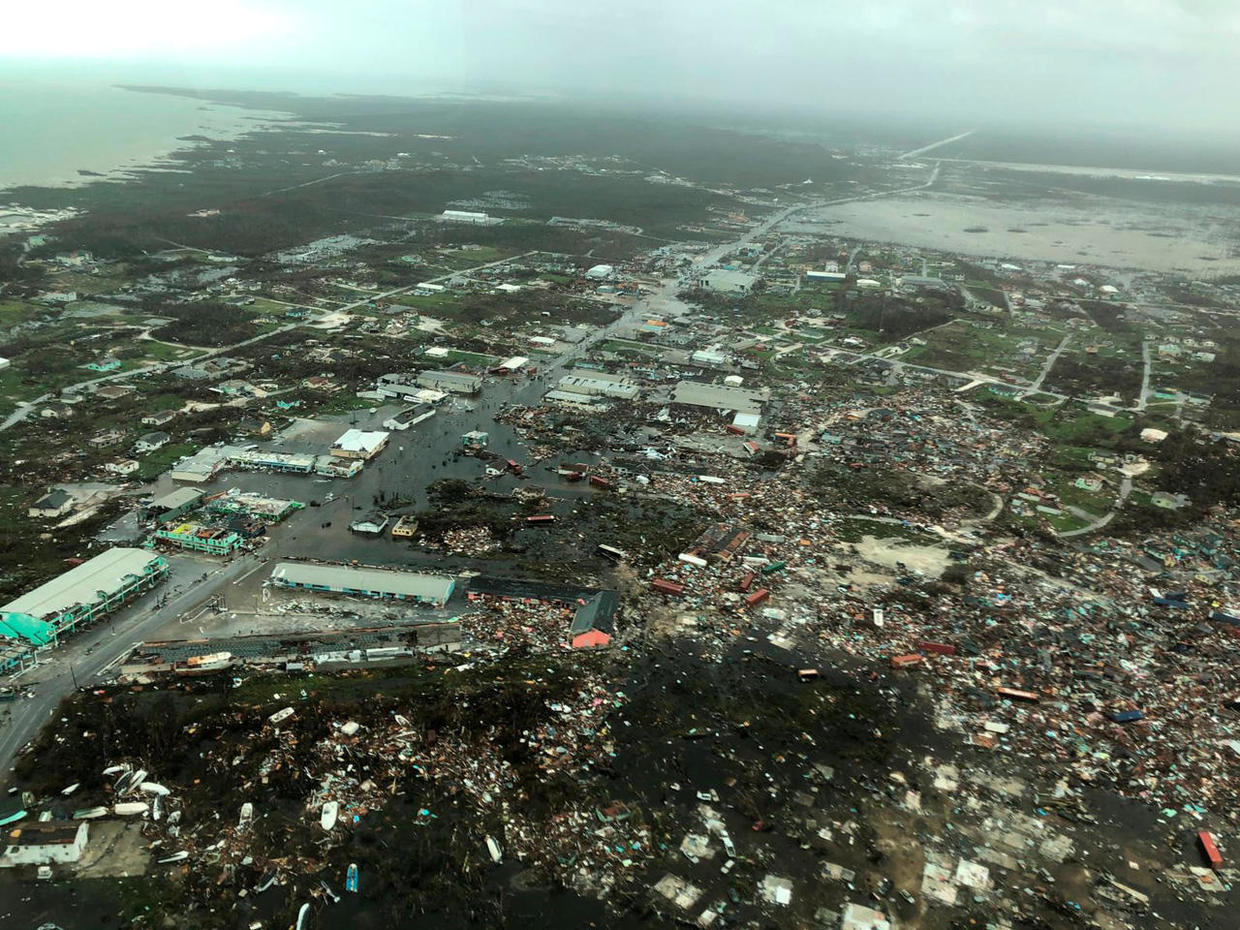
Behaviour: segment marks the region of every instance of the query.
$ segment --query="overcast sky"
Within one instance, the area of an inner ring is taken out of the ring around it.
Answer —
[[[1228,130],[1240,117],[1239,0],[736,0],[216,0],[195,4],[150,0],[58,0],[52,3],[6,3],[0,37],[0,60],[7,62],[105,62],[111,73],[202,85],[318,91],[412,93],[450,90],[608,97],[620,100],[708,100],[843,112],[914,113],[972,121],[1024,119]]]

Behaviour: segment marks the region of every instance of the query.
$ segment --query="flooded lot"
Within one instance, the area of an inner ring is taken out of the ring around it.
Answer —
[[[832,234],[982,256],[994,256],[1078,264],[1089,263],[1163,271],[1222,274],[1240,270],[1234,234],[1240,222],[1240,213],[1226,206],[1198,207],[1125,202],[1072,192],[1070,199],[1005,204],[977,196],[923,192],[904,196],[839,204],[806,215],[814,219],[789,227],[796,232]]]

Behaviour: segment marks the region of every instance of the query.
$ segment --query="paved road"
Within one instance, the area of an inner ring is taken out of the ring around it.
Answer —
[[[5,779],[19,749],[35,736],[46,723],[62,699],[78,687],[90,687],[102,673],[155,631],[181,614],[198,607],[240,575],[260,564],[259,556],[248,555],[217,567],[193,557],[174,556],[169,559],[171,567],[169,580],[130,607],[73,636],[61,647],[52,651],[45,662],[10,681],[15,684],[26,684],[34,691],[34,697],[3,706],[9,713],[0,719],[0,781]],[[168,603],[159,608],[159,599],[165,594],[169,595]]]
[[[977,130],[970,130],[945,139],[937,141],[922,147],[902,154],[898,156],[898,160],[904,160],[916,157],[920,155],[938,148],[963,139],[973,134]]]
[[[1069,538],[1087,534],[1102,528],[1111,522],[1118,513],[1128,498],[1133,488],[1132,478],[1125,476],[1122,480],[1120,494],[1116,506],[1109,512],[1103,516],[1098,518],[1088,525],[1077,529],[1063,532],[1058,534],[1061,538]]]
[[[1143,373],[1141,391],[1135,407],[1135,411],[1142,412],[1146,409],[1150,392],[1151,364],[1150,344],[1148,339],[1143,339],[1142,344]]]
[[[1007,389],[1018,387],[993,377],[978,373],[943,369],[903,361],[898,358],[885,358],[872,353],[856,353],[838,350],[840,355],[860,360],[871,360],[883,362],[897,368],[904,368],[928,372],[938,375],[972,379],[974,381]],[[1068,399],[1067,395],[1049,391],[1039,392],[1063,401]],[[1032,388],[1021,388],[1021,390],[1030,391]]]
[[[856,262],[857,257],[863,246],[858,245],[851,251],[844,270],[846,274],[851,273]]]
[[[1065,349],[1071,340],[1071,333],[1064,336],[1056,348],[1050,355],[1036,379],[1029,388],[1027,393],[1035,393],[1040,391],[1043,383],[1062,353]]]

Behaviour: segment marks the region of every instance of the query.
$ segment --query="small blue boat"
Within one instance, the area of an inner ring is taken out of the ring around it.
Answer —
[[[358,889],[358,868],[356,864],[350,864],[347,870],[345,889],[348,892],[356,893]]]

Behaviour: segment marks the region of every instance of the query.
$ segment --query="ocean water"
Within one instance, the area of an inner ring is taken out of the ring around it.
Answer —
[[[0,191],[20,185],[71,186],[89,182],[92,178],[79,173],[85,171],[107,174],[156,163],[161,156],[193,144],[181,140],[184,136],[199,135],[214,139],[234,138],[269,121],[275,114],[211,104],[194,99],[125,90],[98,79],[17,74],[0,72]]]

